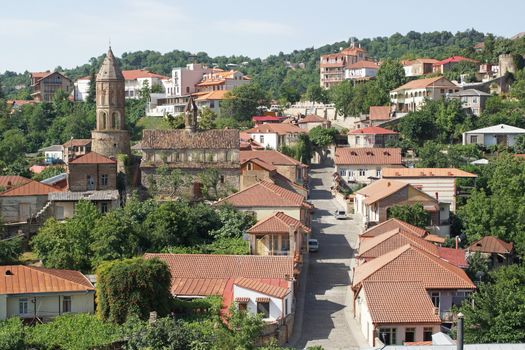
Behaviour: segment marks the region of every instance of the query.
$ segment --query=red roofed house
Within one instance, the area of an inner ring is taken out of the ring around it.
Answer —
[[[201,81],[195,85],[197,92],[207,92],[219,90],[231,90],[236,87],[247,84],[251,82],[251,78],[245,76],[242,72],[234,70],[226,71],[214,67],[211,71],[204,74]]]
[[[294,256],[295,259],[300,260],[303,252],[308,252],[307,244],[311,230],[298,220],[287,215],[282,212],[277,212],[265,219],[259,221],[247,231],[250,238],[250,250],[252,255],[283,255]]]
[[[392,107],[390,106],[370,106],[369,111],[368,120],[370,124],[370,125],[374,126],[385,122],[388,121],[393,118]]]
[[[63,148],[64,152],[63,159],[66,164],[70,160],[83,155],[91,151],[92,139],[72,139],[63,144]]]
[[[414,77],[433,73],[433,65],[439,61],[435,59],[425,58],[417,58],[419,59],[404,61],[401,62],[403,66],[405,73],[405,77]]]
[[[480,239],[474,242],[466,249],[469,256],[478,253],[487,258],[489,263],[492,268],[494,268],[512,263],[514,259],[514,254],[513,243],[508,243],[494,236],[485,236]]]
[[[350,147],[359,147],[370,148],[379,147],[381,148],[388,147],[388,143],[397,141],[399,138],[399,133],[391,130],[376,126],[367,127],[353,130],[348,132],[348,142]]]
[[[453,56],[448,58],[441,61],[435,62],[433,65],[433,72],[443,74],[448,71],[456,64],[463,61],[470,62],[478,66],[479,62],[479,61],[461,56]]]
[[[347,48],[337,53],[328,54],[320,56],[320,83],[321,87],[328,89],[341,82],[345,79],[345,69],[347,66],[367,59],[368,55],[365,49],[352,45],[352,47]]]
[[[392,218],[373,226],[360,234],[360,243],[368,239],[373,238],[393,230],[401,230],[405,232],[408,232],[416,236],[424,239],[435,244],[440,245],[445,242],[445,238],[435,235],[431,234],[424,229],[407,223],[403,221],[396,218]]]
[[[278,150],[282,146],[287,146],[296,143],[299,139],[299,135],[307,133],[307,130],[300,128],[297,126],[287,123],[271,123],[269,124],[265,124],[257,125],[254,127],[245,131],[247,133],[251,136],[251,138],[258,142],[268,149]]]
[[[32,321],[47,321],[62,314],[77,313],[94,313],[95,288],[83,274],[77,271],[67,270],[49,269],[38,267],[19,265],[0,266],[0,321],[13,317],[18,317]]]
[[[306,226],[310,227],[310,212],[313,207],[308,203],[303,195],[290,191],[272,183],[261,181],[251,186],[233,194],[217,202],[216,205],[224,204],[229,204],[239,210],[253,213],[258,221],[268,218],[279,211],[299,221]]]
[[[460,305],[467,296],[476,288],[464,271],[426,250],[411,244],[407,244],[356,267],[353,272],[354,314],[370,346],[377,346],[376,337],[380,337],[385,345],[399,345],[407,342],[431,340],[432,334],[439,332],[442,324],[450,328],[455,316],[450,311],[453,305]]]
[[[31,85],[32,91],[31,95],[34,100],[38,102],[51,102],[56,91],[63,90],[67,95],[74,89],[73,82],[69,78],[58,72],[53,72],[47,71],[45,72],[35,72],[31,73]]]
[[[167,263],[172,276],[171,292],[175,297],[183,299],[191,299],[209,296],[221,296],[223,301],[222,312],[226,312],[231,305],[236,305],[239,309],[254,313],[262,314],[263,320],[268,323],[283,323],[282,333],[286,339],[292,330],[289,322],[293,313],[292,308],[294,297],[294,262],[292,256],[217,255],[191,254],[148,254],[143,257],[148,260],[156,258]]]
[[[331,126],[331,122],[328,120],[324,118],[317,115],[311,114],[310,114],[298,119],[297,124],[300,128],[305,129],[309,131],[314,128],[319,126],[324,128],[328,128]]]
[[[272,115],[265,115],[263,116],[254,116],[253,115],[252,120],[255,124],[256,125],[268,123],[280,123],[284,120],[282,119],[284,118]]]
[[[364,80],[372,78],[376,76],[379,69],[379,65],[373,61],[363,60],[346,66],[345,73],[345,79],[360,80]]]
[[[459,87],[442,76],[420,79],[413,80],[397,88],[390,92],[391,103],[395,106],[395,111],[401,113],[405,113],[418,110],[423,105],[427,99],[432,100],[439,100],[449,94],[460,91]]]
[[[382,169],[385,167],[403,167],[402,163],[401,148],[358,148],[340,147],[336,148],[335,159],[336,171],[346,182],[371,183],[373,180],[381,178]]]
[[[256,158],[264,162],[272,165],[276,168],[277,172],[289,179],[291,181],[302,185],[307,183],[308,175],[308,166],[282,153],[275,150],[256,150],[246,151],[242,150],[240,153],[240,160],[243,165],[249,159]]]

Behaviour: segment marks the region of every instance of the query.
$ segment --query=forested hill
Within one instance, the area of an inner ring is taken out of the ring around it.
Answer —
[[[318,64],[320,55],[337,51],[341,48],[349,45],[350,39],[320,47],[297,50],[287,54],[281,53],[263,59],[257,58],[253,59],[245,56],[225,56],[211,57],[203,51],[194,55],[188,52],[176,50],[163,54],[151,50],[124,53],[121,58],[121,68],[126,69],[137,69],[146,68],[159,74],[170,75],[172,68],[183,66],[194,61],[227,69],[232,68],[240,70],[249,75],[276,99],[284,98],[290,101],[296,100],[305,92],[308,85],[318,84],[319,78]],[[463,55],[491,62],[499,53],[513,51],[518,44],[508,39],[498,38],[471,29],[453,34],[447,31],[426,33],[410,32],[405,35],[397,33],[389,37],[379,37],[371,39],[353,39],[368,50],[370,56],[378,59],[391,58],[400,59],[420,57],[431,57],[440,59],[454,55]],[[24,98],[25,92],[21,91],[17,94],[15,86],[29,83],[28,75],[6,72],[0,76],[5,96]],[[62,71],[73,79],[88,75],[94,68],[98,67],[103,57],[103,54],[97,58],[91,58],[87,64],[71,69],[56,67],[55,70]],[[477,54],[473,48],[475,44],[486,40],[490,50]],[[520,50],[525,54],[525,39],[519,39]],[[293,66],[301,63],[305,65],[299,67]]]

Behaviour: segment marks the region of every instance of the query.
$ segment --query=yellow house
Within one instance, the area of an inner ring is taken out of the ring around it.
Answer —
[[[77,271],[67,270],[49,269],[38,267],[19,265],[11,265],[7,266],[0,266],[0,321],[13,317],[18,317],[26,319],[45,321],[57,316],[68,313],[94,313],[94,306],[95,288],[83,274]]]

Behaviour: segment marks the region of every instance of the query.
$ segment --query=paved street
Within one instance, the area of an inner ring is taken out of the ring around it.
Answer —
[[[297,315],[296,334],[294,346],[299,349],[320,344],[326,349],[357,349],[361,347],[368,347],[365,340],[352,316],[351,294],[349,290],[353,252],[359,232],[359,227],[353,219],[345,220],[336,220],[333,216],[333,212],[338,206],[337,202],[332,198],[330,192],[332,168],[311,169],[311,194],[310,199],[316,208],[312,226],[313,232],[312,237],[319,240],[320,248],[319,252],[310,254],[304,299],[304,307]],[[299,318],[302,313],[303,322],[301,327]],[[298,299],[298,308],[301,308],[301,303]]]

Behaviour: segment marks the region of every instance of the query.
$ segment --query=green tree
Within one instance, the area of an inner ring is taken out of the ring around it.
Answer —
[[[470,301],[463,304],[460,310],[465,315],[465,343],[521,343],[525,342],[525,299],[525,267],[521,265],[512,265],[497,269],[490,274],[490,282],[482,283],[472,296]]]
[[[11,163],[17,161],[21,157],[23,157],[26,150],[26,139],[21,131],[12,129],[4,132],[0,141],[0,160],[1,160],[7,163]]]
[[[211,230],[210,235],[216,239],[223,238],[241,238],[244,233],[252,226],[256,223],[256,218],[252,214],[238,210],[228,205],[221,205],[216,209],[221,226],[217,229]]]
[[[144,320],[148,318],[151,311],[156,311],[161,318],[171,311],[172,298],[170,290],[171,282],[171,275],[167,264],[157,259],[134,258],[101,263],[97,269],[97,313],[100,319],[122,324],[132,315]]]
[[[357,117],[356,115],[352,114],[353,110],[352,102],[354,97],[354,89],[353,84],[350,80],[346,80],[333,87],[329,90],[329,94],[330,100],[334,103],[337,113],[345,118],[350,116]]]
[[[416,166],[423,168],[444,168],[449,166],[449,161],[447,155],[442,152],[444,147],[444,146],[435,142],[431,141],[427,141],[423,146],[417,149],[417,153],[419,160]]]
[[[4,265],[16,263],[23,250],[22,247],[22,241],[23,241],[21,236],[16,236],[7,238],[3,239],[0,239],[0,265]],[[3,224],[0,220],[0,225],[4,225]],[[2,237],[1,233],[0,237]]]
[[[94,104],[96,100],[96,73],[94,69],[93,69],[90,75],[89,87],[88,91],[88,95],[86,99],[86,102],[92,104]]]
[[[213,129],[216,127],[215,122],[217,118],[217,114],[207,107],[205,107],[201,109],[200,108],[199,115],[200,113],[199,126],[200,129],[205,130]]]
[[[381,93],[383,104],[389,100],[389,92],[402,85],[406,82],[406,79],[404,69],[400,62],[395,60],[390,59],[386,59],[381,65],[377,73],[376,82],[377,80],[378,87]]]
[[[323,104],[329,103],[329,100],[328,91],[320,86],[319,84],[311,84],[313,85],[309,85],[304,96],[304,100],[320,103],[325,103]]]
[[[468,265],[466,272],[470,279],[476,283],[481,281],[488,277],[488,272],[489,268],[488,263],[488,259],[479,252],[474,252],[476,253],[470,255],[467,259]]]
[[[225,94],[225,99],[221,105],[221,115],[227,117],[231,117],[238,121],[245,121],[250,120],[252,116],[256,115],[258,111],[258,107],[268,105],[269,101],[267,94],[257,83],[251,83],[235,87],[229,92]]]
[[[417,203],[412,205],[395,205],[388,208],[387,213],[388,218],[396,218],[398,219],[419,227],[424,228],[429,225],[430,221],[430,214],[425,210],[421,204]]]
[[[66,169],[62,166],[50,166],[46,168],[41,172],[32,176],[32,179],[36,181],[41,181],[66,172]]]
[[[227,327],[221,327],[222,332],[218,334],[216,347],[219,349],[243,349],[250,350],[256,348],[255,341],[261,334],[264,326],[261,315],[259,314],[254,315],[249,313],[237,310],[233,305],[229,310],[229,314],[226,318]]]
[[[198,175],[199,178],[203,187],[203,193],[206,198],[212,199],[216,199],[218,196],[218,186],[221,179],[221,176],[219,172],[216,168],[206,168],[205,170],[201,171]]]
[[[337,129],[333,128],[325,128],[318,126],[311,129],[308,134],[310,140],[313,146],[320,148],[324,148],[335,143],[336,139],[336,135],[338,135]]]
[[[0,349],[5,350],[24,350],[28,349],[28,345],[26,342],[27,333],[27,329],[22,322],[21,318],[15,317],[9,319],[0,321]]]

